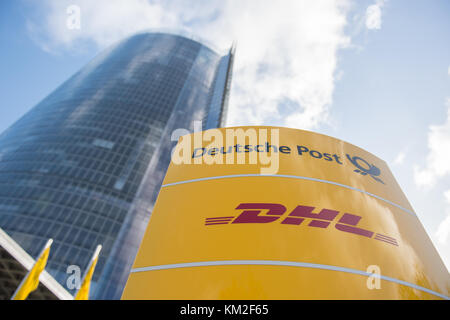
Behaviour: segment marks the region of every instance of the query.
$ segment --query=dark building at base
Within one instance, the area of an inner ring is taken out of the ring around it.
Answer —
[[[120,297],[170,160],[171,149],[176,143],[170,140],[172,132],[178,128],[192,129],[193,121],[202,121],[204,129],[219,127],[224,123],[234,54],[233,49],[223,56],[194,40],[172,34],[156,33],[141,33],[126,39],[102,53],[53,92],[0,135],[0,226],[32,256],[36,256],[49,237],[54,239],[46,270],[65,287],[68,276],[66,270],[69,265],[77,265],[84,271],[97,244],[103,245],[91,288],[91,297],[95,299],[116,299]]]

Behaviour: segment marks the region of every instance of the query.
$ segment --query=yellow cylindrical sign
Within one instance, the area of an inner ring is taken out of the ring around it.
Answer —
[[[438,253],[385,162],[356,146],[331,137],[303,130],[262,126],[213,129],[184,136],[180,140],[173,152],[171,162],[123,294],[122,299],[447,299],[450,295],[450,276]]]

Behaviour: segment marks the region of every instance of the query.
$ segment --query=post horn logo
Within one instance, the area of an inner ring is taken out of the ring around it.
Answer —
[[[360,157],[356,156],[352,157],[348,154],[346,155],[348,159],[357,169],[354,170],[354,172],[359,173],[364,176],[367,175],[371,176],[373,179],[383,184],[385,184],[379,177],[381,173],[380,169],[373,164],[370,164],[365,160]]]

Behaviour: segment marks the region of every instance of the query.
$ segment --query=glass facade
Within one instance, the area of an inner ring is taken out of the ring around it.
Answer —
[[[49,237],[54,239],[46,270],[65,286],[69,275],[66,271],[69,265],[78,265],[84,271],[97,244],[103,244],[91,287],[91,297],[98,299],[116,299],[120,297],[170,160],[170,152],[176,142],[171,141],[171,133],[178,128],[192,129],[193,121],[202,121],[205,129],[219,127],[224,123],[233,59],[233,49],[222,56],[196,41],[176,35],[161,33],[141,33],[126,39],[102,53],[53,92],[0,135],[0,226],[34,258]]]

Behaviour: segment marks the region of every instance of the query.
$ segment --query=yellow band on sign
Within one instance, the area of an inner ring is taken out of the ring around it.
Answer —
[[[385,162],[360,148],[331,137],[302,130],[272,127],[240,127],[215,129],[183,136],[178,143],[125,289],[122,299],[448,299],[450,290],[450,276],[440,257]]]

